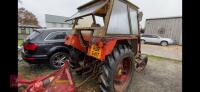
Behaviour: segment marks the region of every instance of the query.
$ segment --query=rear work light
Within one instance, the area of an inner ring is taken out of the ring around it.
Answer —
[[[25,51],[26,50],[30,50],[33,51],[37,49],[38,45],[34,43],[26,43],[24,46]]]

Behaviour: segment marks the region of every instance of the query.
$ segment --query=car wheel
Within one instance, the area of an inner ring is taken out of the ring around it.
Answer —
[[[145,40],[141,40],[141,44],[145,44]]]
[[[58,53],[54,53],[50,58],[50,62],[49,60],[51,68],[56,69],[57,69],[61,68],[64,64],[65,61],[70,59],[68,54],[63,52],[56,52]]]
[[[161,44],[163,46],[167,46],[169,44],[165,41],[162,41]]]

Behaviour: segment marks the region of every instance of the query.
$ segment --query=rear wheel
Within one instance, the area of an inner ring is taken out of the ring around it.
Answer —
[[[121,45],[114,49],[114,50],[111,55],[110,55],[106,58],[106,62],[105,63],[102,67],[103,67],[103,72],[100,76],[100,88],[102,92],[127,92],[129,87],[128,87],[131,82],[135,68],[134,67],[134,54],[132,50],[125,45],[121,46]]]
[[[168,44],[168,42],[164,41],[162,41],[161,44],[163,46],[167,46]]]
[[[49,60],[51,68],[56,69],[57,69],[61,68],[64,64],[65,61],[70,59],[68,54],[63,52],[58,52],[54,53],[50,58],[50,62]]]

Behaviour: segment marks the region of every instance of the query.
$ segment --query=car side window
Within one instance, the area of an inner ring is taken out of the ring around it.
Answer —
[[[49,34],[45,40],[63,40],[65,38],[66,34],[66,32],[53,32]]]
[[[154,35],[152,35],[152,38],[158,38],[158,36]]]
[[[143,37],[152,38],[159,38],[155,35],[143,35]]]
[[[150,35],[146,35],[146,37],[151,38],[151,36]]]
[[[142,37],[152,38],[151,37],[150,35],[144,35]]]

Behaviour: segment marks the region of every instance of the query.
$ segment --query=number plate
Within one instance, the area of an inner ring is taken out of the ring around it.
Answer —
[[[100,59],[101,58],[102,48],[97,47],[96,45],[92,45],[90,51],[89,50],[89,55],[94,57],[98,59]]]

